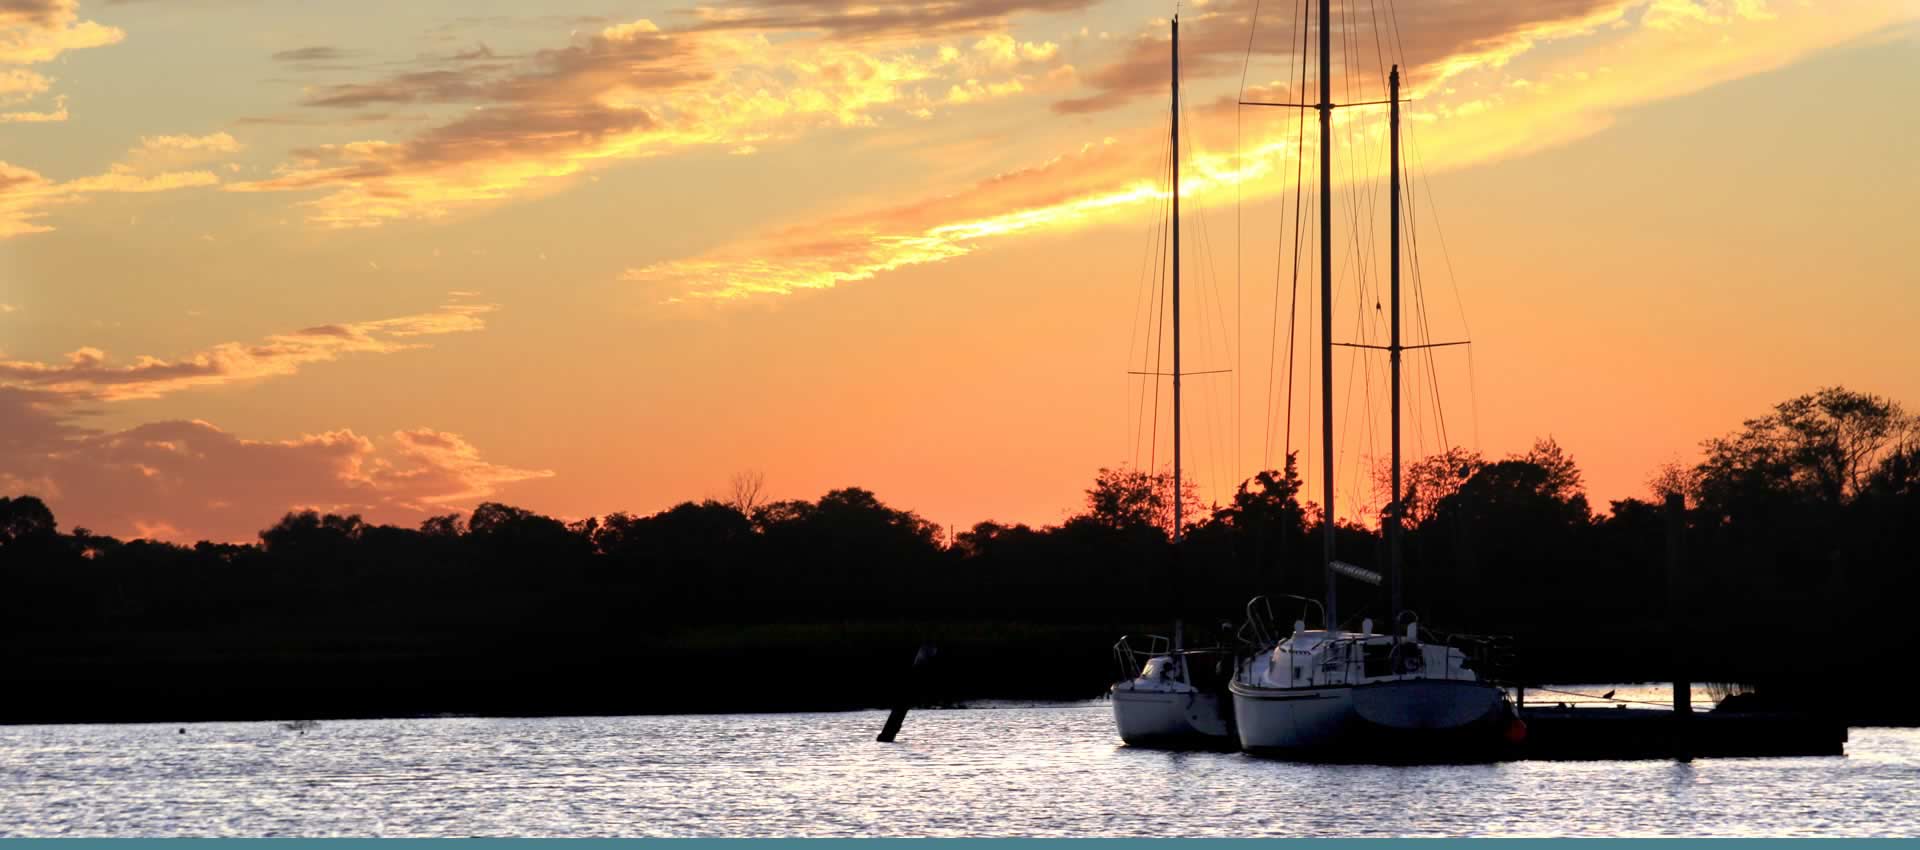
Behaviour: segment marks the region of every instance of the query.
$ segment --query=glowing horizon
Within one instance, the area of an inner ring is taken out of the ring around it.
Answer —
[[[1126,370],[1148,371],[1153,229],[1165,213],[1167,20],[1092,0],[844,7],[818,0],[690,8],[646,2],[612,15],[463,16],[460,4],[431,3],[399,16],[28,0],[0,12],[0,426],[0,493],[44,496],[67,526],[176,539],[244,539],[292,507],[318,507],[408,524],[489,498],[565,517],[652,510],[708,495],[738,470],[761,469],[781,499],[855,484],[940,523],[1058,522],[1101,466],[1162,465],[1166,400]],[[1459,444],[1502,456],[1552,435],[1583,464],[1593,505],[1642,493],[1654,469],[1788,397],[1836,383],[1920,405],[1920,351],[1897,330],[1920,307],[1897,229],[1917,211],[1902,139],[1915,127],[1883,91],[1914,47],[1916,10],[1893,1],[1826,6],[1744,0],[1571,0],[1547,4],[1409,6],[1391,23],[1391,57],[1358,38],[1342,57],[1336,101],[1377,100],[1387,62],[1405,63],[1420,280],[1423,340],[1474,336],[1474,352],[1417,364],[1412,402],[1430,418],[1406,439],[1409,458]],[[1312,430],[1305,359],[1281,357],[1296,168],[1311,182],[1315,132],[1299,135],[1292,111],[1236,109],[1242,90],[1279,100],[1295,85],[1290,21],[1251,21],[1252,4],[1215,0],[1183,12],[1183,197],[1191,214],[1188,370],[1233,369],[1190,386],[1188,456],[1204,500],[1217,500]],[[1340,333],[1370,339],[1385,247],[1374,202],[1385,165],[1384,110],[1345,110],[1336,126]],[[1384,453],[1377,367],[1340,354],[1340,515],[1364,521],[1378,507],[1367,466]],[[1821,127],[1790,110],[1817,101],[1846,117]],[[1299,386],[1291,409],[1277,395],[1290,363]]]

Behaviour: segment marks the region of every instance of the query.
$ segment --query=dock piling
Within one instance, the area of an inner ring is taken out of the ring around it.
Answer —
[[[1688,667],[1687,597],[1684,572],[1684,539],[1686,523],[1684,499],[1680,493],[1668,493],[1665,502],[1667,525],[1667,560],[1668,608],[1673,670],[1672,699],[1674,712],[1672,737],[1675,759],[1684,763],[1692,761],[1692,750],[1689,738],[1692,724],[1691,688]]]
[[[920,694],[928,665],[937,653],[936,647],[929,643],[921,646],[917,651],[911,666],[899,690],[894,706],[876,739],[879,743],[892,743],[903,724],[905,716]]]

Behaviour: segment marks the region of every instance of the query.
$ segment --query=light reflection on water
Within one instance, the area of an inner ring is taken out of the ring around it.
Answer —
[[[1842,758],[1503,764],[1465,767],[1310,766],[1227,754],[1171,754],[1118,747],[1107,705],[914,711],[894,746],[872,742],[885,713],[494,719],[455,718],[326,722],[303,735],[268,722],[0,727],[0,835],[777,836],[982,835],[1044,836],[1597,835],[1920,835],[1920,729],[1855,729]]]

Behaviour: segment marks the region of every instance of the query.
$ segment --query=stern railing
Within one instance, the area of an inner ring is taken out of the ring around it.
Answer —
[[[1157,656],[1170,654],[1171,642],[1167,637],[1158,635],[1145,635],[1143,636],[1123,636],[1113,646],[1113,656],[1120,669],[1121,681],[1128,681],[1137,678],[1143,673],[1147,660]],[[1145,641],[1144,648],[1136,645],[1135,641]]]

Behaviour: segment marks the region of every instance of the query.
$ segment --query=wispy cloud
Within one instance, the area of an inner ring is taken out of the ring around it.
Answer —
[[[239,152],[244,147],[233,137],[224,131],[203,136],[175,135],[143,136],[139,147],[135,149],[135,153],[149,155],[170,153],[179,151],[212,154],[229,154]]]
[[[170,171],[148,174],[130,163],[117,163],[104,173],[65,181],[52,180],[35,171],[0,161],[0,240],[54,229],[41,221],[51,208],[80,201],[87,195],[106,193],[149,193],[217,184],[220,179],[210,171]]]
[[[1707,14],[1658,13],[1644,3],[1624,16],[1619,5],[1566,8],[1567,18],[1521,26],[1495,14],[1481,36],[1458,34],[1456,54],[1432,54],[1427,66],[1445,78],[1479,73],[1500,84],[1456,92],[1435,87],[1409,113],[1425,170],[1447,170],[1563,143],[1606,127],[1618,110],[1778,66],[1819,47],[1836,44],[1899,19],[1897,8],[1864,9],[1844,16],[1799,9],[1781,16],[1750,2],[1706,6]],[[1060,230],[1138,214],[1166,198],[1153,177],[1165,167],[1152,153],[1162,129],[1140,130],[1038,166],[997,177],[958,191],[932,193],[916,204],[847,213],[738,241],[701,255],[629,269],[623,277],[658,287],[667,301],[730,300],[825,289],[903,268],[961,258],[1000,237]],[[1278,125],[1248,123],[1241,152],[1197,149],[1187,157],[1181,194],[1199,199],[1237,185],[1241,198],[1256,200],[1283,188],[1273,174],[1290,170],[1293,157],[1314,152],[1312,134],[1298,147]],[[1232,98],[1195,111],[1191,119],[1200,138],[1234,138]],[[1336,114],[1336,137],[1379,146],[1384,128],[1378,118],[1349,111]],[[1537,46],[1560,39],[1570,47],[1552,60],[1535,63],[1538,80],[1503,79],[1511,64]],[[1343,182],[1380,179],[1364,162],[1340,174]],[[1154,71],[1165,81],[1165,40]]]
[[[805,32],[820,33],[839,41],[879,42],[894,41],[924,41],[959,36],[1004,33],[1016,15],[1034,13],[1062,13],[1078,11],[1093,5],[1093,0],[922,0],[918,2],[866,2],[851,4],[841,0],[752,0],[725,6],[697,6],[683,13],[698,20],[690,29]]]
[[[0,112],[0,124],[29,124],[63,122],[70,117],[66,97],[62,95],[54,98],[52,109],[45,111],[33,111],[29,110]]]
[[[350,58],[355,53],[341,48],[330,46],[310,46],[274,52],[270,57],[274,62],[289,63],[303,63],[336,61]]]
[[[959,191],[896,207],[851,214],[782,230],[698,257],[659,263],[626,271],[625,279],[662,285],[668,300],[729,300],[831,288],[902,268],[966,256],[987,240],[1039,230],[1057,230],[1100,221],[1166,194],[1151,181],[1150,146],[1125,144],[1109,139],[1041,165],[999,175]]]
[[[396,220],[437,218],[459,208],[527,195],[604,163],[708,147],[748,154],[807,132],[925,118],[939,108],[1043,89],[1055,78],[1044,73],[1057,64],[1057,46],[990,35],[965,44],[877,50],[814,38],[774,40],[752,29],[667,31],[645,19],[605,27],[563,48],[541,51],[520,62],[408,71],[368,81],[310,88],[304,104],[317,109],[358,109],[376,105],[469,105],[469,112],[403,141],[370,140],[304,149],[268,179],[230,185],[231,192],[325,192],[307,203],[312,222],[335,227],[369,227]]]
[[[177,539],[245,540],[279,511],[303,505],[366,513],[377,519],[415,521],[426,512],[465,508],[512,483],[551,476],[552,471],[511,466],[487,460],[475,446],[459,434],[423,427],[395,431],[377,439],[344,428],[279,440],[250,440],[200,420],[158,421],[110,431],[89,426],[101,405],[152,399],[184,390],[293,374],[305,365],[357,354],[388,353],[422,347],[424,337],[481,330],[492,305],[468,304],[392,318],[312,327],[250,343],[224,343],[172,360],[141,356],[117,365],[96,347],[72,350],[62,362],[0,361],[0,492],[41,494],[69,519],[115,534],[158,532]]]
[[[1341,50],[1356,53],[1355,66],[1364,74],[1377,76],[1374,53],[1382,51],[1403,57],[1411,79],[1427,87],[1474,68],[1500,64],[1542,42],[1587,32],[1620,19],[1624,9],[1646,0],[1542,0],[1524,3],[1475,0],[1444,1],[1393,6],[1391,19],[1379,6],[1336,3],[1332,12],[1343,41],[1351,30],[1381,34],[1382,42],[1369,36]],[[1189,80],[1240,76],[1250,58],[1264,68],[1289,67],[1301,56],[1300,24],[1265,7],[1256,26],[1253,0],[1231,0],[1221,5],[1204,7],[1182,18],[1182,75]],[[1081,78],[1091,92],[1056,101],[1054,109],[1065,114],[1114,109],[1138,98],[1160,95],[1166,87],[1168,35],[1164,21],[1138,32],[1115,60],[1087,71]],[[1346,91],[1342,61],[1335,61],[1342,78],[1333,82],[1335,92]]]
[[[120,29],[78,19],[77,0],[0,0],[0,67],[36,65],[54,61],[67,51],[111,45],[124,39],[125,35]],[[52,80],[23,67],[0,71],[0,106],[16,106],[48,95]],[[56,99],[52,109],[28,109],[0,112],[0,123],[39,123],[65,121],[68,115],[64,99]]]
[[[112,401],[155,398],[187,389],[293,374],[304,365],[335,360],[350,354],[383,354],[423,347],[419,337],[476,331],[485,327],[484,316],[497,308],[490,304],[451,304],[431,312],[387,319],[318,326],[271,336],[253,343],[227,342],[172,360],[142,355],[124,364],[113,364],[105,352],[95,347],[82,347],[68,353],[63,362],[0,361],[0,386],[22,387],[89,400]]]

